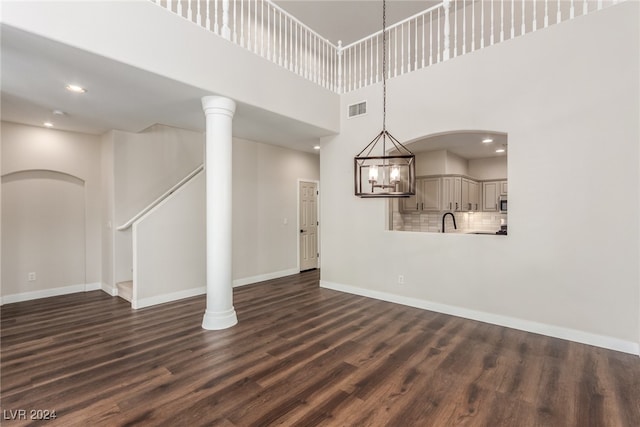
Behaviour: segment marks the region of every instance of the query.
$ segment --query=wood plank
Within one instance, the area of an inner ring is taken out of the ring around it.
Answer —
[[[312,271],[234,289],[234,303],[240,323],[224,331],[204,331],[200,326],[205,306],[204,295],[135,311],[126,302],[97,291],[3,305],[0,329],[0,389],[3,410],[56,409],[58,418],[47,425],[73,426],[154,425],[265,426],[276,425],[299,426],[553,426],[640,426],[640,357],[319,288],[319,271]],[[31,425],[31,420],[3,420],[3,425]]]

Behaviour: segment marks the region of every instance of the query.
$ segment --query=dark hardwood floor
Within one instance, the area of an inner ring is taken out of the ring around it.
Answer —
[[[124,301],[98,291],[6,305],[2,307],[1,342],[1,395],[2,425],[121,426],[145,425],[174,426],[430,426],[640,426],[640,357],[323,289],[318,287],[318,273],[313,271],[234,290],[239,324],[222,332],[201,330],[205,300],[203,296],[135,311]],[[41,417],[55,409],[56,420],[30,420],[31,416]],[[20,419],[20,409],[26,410],[26,419]]]

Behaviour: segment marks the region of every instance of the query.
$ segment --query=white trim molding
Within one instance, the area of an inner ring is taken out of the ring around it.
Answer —
[[[118,291],[117,286],[111,285],[103,282],[100,287],[101,290],[109,295],[114,297],[118,295]]]
[[[141,299],[133,299],[131,303],[133,309],[139,309],[156,305],[175,301],[183,299],[206,294],[206,286],[198,287],[180,291]]]
[[[99,283],[92,283],[90,284],[80,284],[54,288],[33,291],[3,296],[0,300],[0,305],[32,300],[56,296],[90,291],[102,289]]]
[[[290,269],[274,272],[233,280],[233,287],[238,287],[252,284],[260,282],[279,278],[291,275],[298,274],[300,270],[297,268]]]
[[[640,355],[640,343],[620,339],[552,325],[484,312],[404,296],[321,280],[320,287],[394,303],[450,315],[543,335],[595,346],[636,355]]]

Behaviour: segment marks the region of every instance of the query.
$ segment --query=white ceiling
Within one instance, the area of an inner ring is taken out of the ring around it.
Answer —
[[[470,130],[463,132],[455,132],[432,135],[426,138],[415,141],[405,145],[410,150],[415,153],[442,150],[446,150],[466,159],[473,159],[505,156],[507,153],[496,153],[495,150],[499,148],[503,148],[507,149],[507,134],[499,132],[491,131]],[[484,138],[490,138],[494,141],[490,143],[481,143]]]
[[[157,123],[201,132],[205,131],[205,120],[200,101],[202,96],[212,94],[207,91],[169,79],[81,50],[7,26],[3,24],[0,28],[2,58],[1,65],[1,104],[2,120],[42,127],[45,121],[53,122],[55,129],[94,134],[101,134],[112,129],[137,132]],[[244,104],[238,104],[233,123],[233,134],[238,137],[310,152],[320,136],[326,135],[326,131]],[[71,93],[64,88],[69,83],[78,83],[89,90],[83,94]],[[64,116],[53,115],[54,110],[64,111]]]
[[[382,0],[275,0],[274,2],[278,5],[334,44],[341,40],[344,46],[376,32],[382,30]],[[387,0],[387,26],[391,25],[441,2],[432,0]]]
[[[156,123],[204,132],[205,122],[199,99],[210,92],[181,83],[81,50],[1,24],[1,108],[3,120],[43,127],[44,121],[51,121],[56,129],[95,134],[101,134],[111,129],[138,132]],[[382,2],[365,0],[333,1],[305,0],[279,0],[279,5],[331,41],[341,40],[346,44],[375,32],[381,28]],[[320,136],[326,135],[325,131],[251,106],[239,104],[234,119],[234,136],[310,152]],[[388,23],[396,22],[430,6],[434,1],[388,0]],[[65,90],[65,85],[76,82],[89,90],[84,94],[75,94]],[[63,110],[64,116],[53,115],[53,110]]]

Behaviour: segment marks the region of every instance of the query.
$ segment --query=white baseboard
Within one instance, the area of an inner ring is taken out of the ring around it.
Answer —
[[[206,294],[206,285],[201,287],[193,288],[176,292],[140,299],[132,299],[132,308],[138,309],[169,302],[200,295]]]
[[[118,296],[118,291],[117,286],[108,284],[106,283],[102,283],[100,287],[101,290],[111,296]]]
[[[94,284],[87,285],[83,284],[79,284],[75,285],[71,285],[62,287],[46,289],[3,296],[1,300],[1,304],[7,304],[49,297],[82,292],[86,291],[88,286],[94,286]]]
[[[557,326],[551,325],[505,316],[468,309],[404,296],[320,280],[320,287],[367,297],[427,310],[511,328],[595,346],[632,354],[640,355],[640,343],[620,339]]]
[[[294,268],[260,275],[239,279],[233,280],[233,287],[237,287],[251,284],[283,277],[299,273],[299,269]]]
[[[85,292],[97,290],[102,290],[102,283],[98,282],[94,282],[94,283],[85,284],[84,292],[85,290]]]

